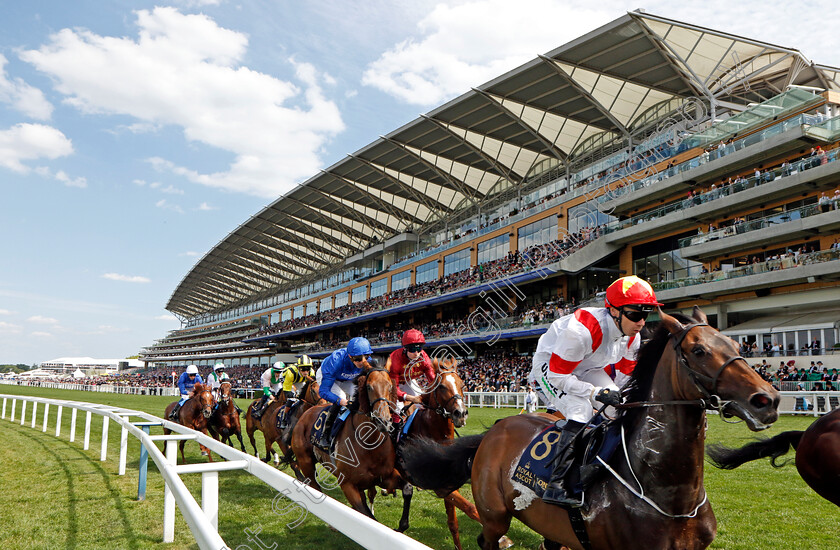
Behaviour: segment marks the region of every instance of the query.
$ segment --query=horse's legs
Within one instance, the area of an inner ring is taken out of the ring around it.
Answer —
[[[505,509],[501,512],[486,511],[482,516],[482,523],[483,529],[481,535],[479,535],[478,540],[481,550],[500,550],[499,542],[502,536],[506,534],[510,527],[511,517]]]
[[[179,444],[179,448],[182,459],[182,464],[186,464],[185,456],[184,451],[186,440],[180,440]]]
[[[207,457],[209,462],[213,462],[212,454],[209,449],[205,446],[204,445],[200,445],[201,450],[203,455],[205,453]],[[205,429],[201,430],[205,435],[209,435],[206,427]]]
[[[444,499],[444,504],[447,517],[447,525],[450,531],[456,550],[463,550],[460,539],[459,528],[455,505],[449,498]]]
[[[396,531],[403,532],[407,530],[409,526],[409,513],[410,505],[413,494],[413,486],[407,482],[403,482],[402,490],[403,500],[403,512],[398,526]]]
[[[467,499],[456,490],[448,494],[440,494],[443,492],[436,492],[437,496],[444,499],[446,502],[450,502],[459,509],[463,511],[469,518],[479,522],[479,514],[474,504]]]
[[[254,434],[257,428],[257,423],[252,417],[251,413],[253,409],[253,402],[248,408],[246,414],[246,431],[253,449],[255,456],[259,458],[259,453],[257,450],[255,441]]]
[[[349,483],[343,483],[341,488],[352,508],[361,513],[362,513],[375,520],[376,519],[368,506],[367,501],[364,495],[356,486]]]

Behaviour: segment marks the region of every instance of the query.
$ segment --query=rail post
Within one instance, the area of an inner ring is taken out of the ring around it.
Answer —
[[[92,415],[91,411],[86,411],[85,426],[84,440],[83,449],[85,450],[89,450],[90,444],[90,437],[91,419]]]
[[[11,413],[11,417],[10,419],[13,423],[15,420],[15,412],[17,400],[13,398],[12,401]]]
[[[208,471],[202,473],[202,509],[213,527],[218,531],[218,471]]]
[[[57,415],[56,422],[56,428],[55,437],[59,437],[61,428],[61,422],[62,418],[63,406],[62,405],[58,405]]]
[[[120,445],[120,453],[118,475],[125,475],[126,469],[127,450],[128,442],[128,430],[125,424],[121,422]],[[120,417],[127,423],[127,416],[125,417]]]
[[[2,410],[2,416],[0,416],[0,418],[5,419],[6,415],[7,400],[8,399],[4,397],[3,399]]]
[[[37,408],[38,402],[33,400],[32,405],[31,422],[30,427],[34,429],[34,427],[35,429]]]
[[[23,425],[25,422],[25,417],[27,402],[25,399],[22,399],[21,414],[21,418],[20,425]]]
[[[174,541],[175,507],[176,503],[174,494],[168,482],[165,482],[164,498],[163,543],[169,543]],[[166,459],[168,463],[174,466],[177,462],[177,441],[171,439],[165,441],[166,455]]]
[[[109,422],[110,418],[106,415],[103,415],[102,435],[101,444],[100,461],[106,461],[107,455],[107,448],[108,436]]]
[[[78,411],[74,406],[71,413],[71,424],[69,441],[74,443],[76,429],[77,411]]]
[[[49,407],[50,407],[49,403],[45,403],[43,418],[42,432],[47,433]]]

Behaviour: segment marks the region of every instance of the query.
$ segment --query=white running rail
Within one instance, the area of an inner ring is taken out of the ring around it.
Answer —
[[[320,492],[302,484],[295,479],[254,457],[233,448],[199,432],[140,411],[97,404],[14,395],[0,394],[2,401],[2,418],[14,422],[16,418],[17,403],[21,402],[19,422],[25,424],[27,405],[31,404],[31,427],[35,428],[38,405],[44,404],[42,431],[47,433],[50,406],[56,406],[56,437],[60,436],[63,408],[72,409],[69,440],[75,440],[77,411],[85,412],[84,450],[89,448],[92,414],[103,417],[100,461],[107,459],[108,428],[111,420],[121,427],[119,467],[119,475],[125,475],[127,454],[127,437],[129,433],[138,439],[154,461],[165,482],[163,543],[174,541],[175,503],[178,506],[199,547],[203,550],[230,550],[218,532],[218,471],[241,469],[245,470],[296,503],[302,512],[312,513],[365,548],[373,550],[389,550],[396,548],[411,550],[430,550],[428,547],[405,535],[389,528]],[[227,460],[222,462],[176,465],[177,442],[183,439],[195,440]],[[198,504],[179,476],[188,473],[202,473],[202,506]],[[171,435],[149,435],[143,428],[151,425],[165,427],[173,431]],[[165,456],[154,442],[165,440]],[[140,421],[129,421],[130,417],[138,417]],[[141,471],[141,482],[145,482],[145,474]]]

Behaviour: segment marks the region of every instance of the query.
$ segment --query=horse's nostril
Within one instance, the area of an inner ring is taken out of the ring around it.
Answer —
[[[759,393],[752,396],[750,400],[750,404],[754,407],[758,409],[763,409],[769,407],[774,402],[767,394]]]

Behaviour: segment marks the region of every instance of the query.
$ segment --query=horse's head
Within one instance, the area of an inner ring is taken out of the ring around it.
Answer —
[[[229,404],[232,396],[232,387],[230,381],[223,381],[220,386],[219,389],[220,402],[224,405]]]
[[[427,401],[427,405],[446,418],[451,418],[456,428],[464,427],[469,413],[464,401],[463,388],[464,384],[457,372],[457,359],[453,358],[442,361],[436,357],[433,362],[436,377],[433,386],[429,390],[429,397]]]
[[[392,380],[387,370],[378,366],[371,366],[365,361],[363,371],[358,380],[358,391],[361,398],[367,401],[367,405],[371,418],[379,421],[389,428],[392,422],[391,410],[394,406],[395,392]]]
[[[208,386],[201,384],[196,384],[193,389],[192,397],[197,401],[200,411],[205,418],[210,418],[213,412],[214,400],[211,392]]]
[[[703,399],[713,407],[719,408],[723,415],[740,417],[753,432],[765,429],[778,419],[777,409],[780,399],[780,393],[757,374],[739,354],[738,344],[708,325],[706,315],[695,305],[692,318],[683,323],[675,317],[660,312],[663,324],[671,336],[671,344],[665,349],[672,348],[677,364],[675,371],[675,393],[685,399]]]

